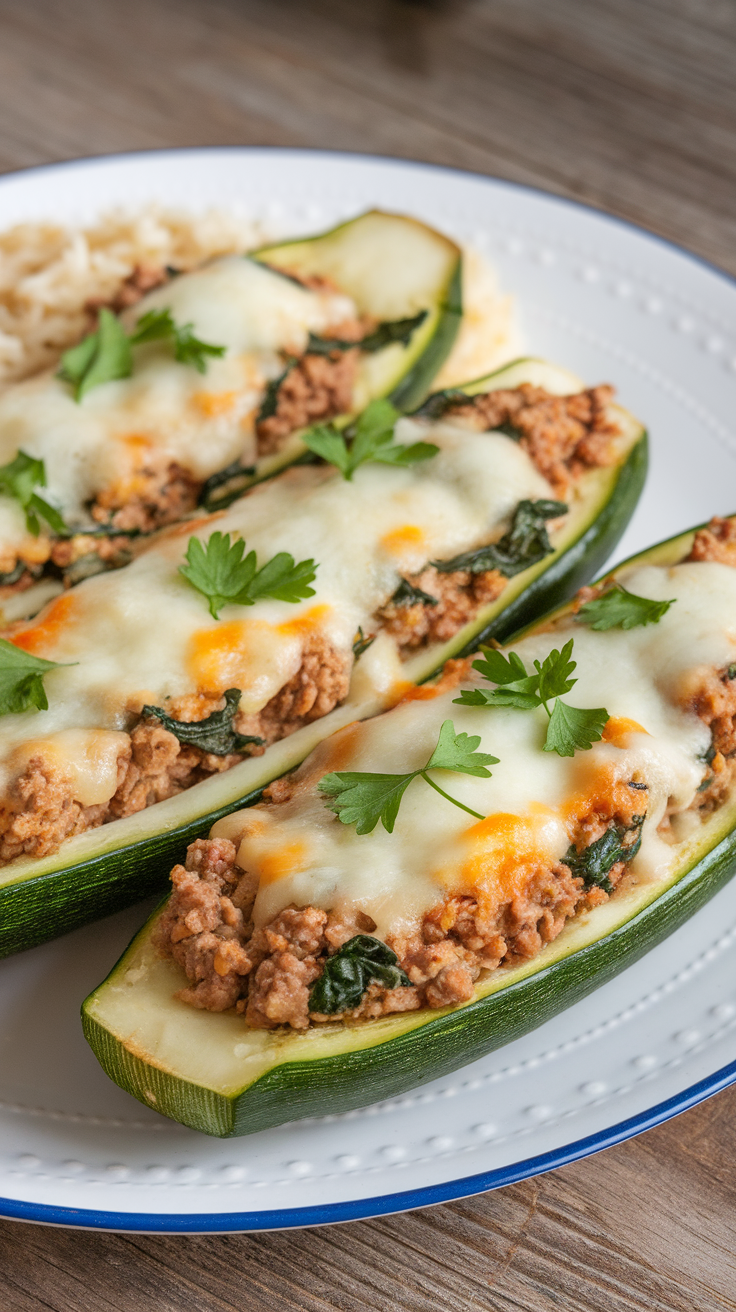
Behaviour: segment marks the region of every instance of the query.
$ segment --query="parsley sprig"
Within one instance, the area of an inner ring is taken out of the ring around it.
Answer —
[[[0,715],[19,713],[34,709],[43,710],[48,709],[48,700],[43,683],[44,675],[54,668],[60,668],[60,664],[34,656],[6,640],[0,638]]]
[[[549,721],[543,751],[556,751],[559,756],[573,756],[576,750],[587,750],[601,738],[609,716],[605,708],[583,709],[572,706],[561,700],[563,694],[569,691],[578,680],[570,677],[577,663],[571,659],[574,644],[571,638],[561,650],[553,649],[542,663],[534,661],[534,673],[530,674],[517,653],[511,651],[507,657],[493,648],[481,647],[485,659],[474,662],[473,668],[497,686],[491,690],[480,688],[463,691],[454,703],[467,706],[508,706],[524,710],[544,707]]]
[[[34,536],[38,536],[40,531],[40,519],[44,520],[56,534],[65,534],[67,529],[61,514],[35,491],[36,487],[46,487],[46,475],[44,461],[34,458],[19,450],[14,460],[0,468],[0,491],[18,501],[25,513],[26,527]]]
[[[339,772],[327,774],[320,780],[319,789],[333,800],[326,803],[344,825],[355,824],[357,835],[371,833],[380,819],[387,832],[392,833],[403,796],[414,779],[420,777],[445,799],[477,819],[484,817],[448,794],[427,774],[429,770],[442,769],[485,778],[492,776],[487,765],[498,764],[498,758],[476,750],[481,738],[464,733],[456,734],[453,722],[448,719],[442,723],[437,745],[425,766],[404,774],[388,774],[364,772]]]
[[[350,481],[356,469],[363,463],[374,462],[405,467],[435,456],[439,449],[435,444],[422,442],[406,445],[393,442],[393,431],[400,412],[385,398],[371,401],[354,424],[342,434],[333,424],[312,426],[302,437],[310,450],[338,468],[346,480]]]
[[[627,630],[652,623],[657,623],[665,615],[675,599],[656,601],[630,592],[620,584],[616,584],[600,596],[582,605],[576,617],[579,622],[584,623],[594,630],[601,631],[617,628]]]
[[[136,345],[158,340],[171,341],[175,359],[180,363],[192,366],[201,373],[206,373],[207,357],[221,358],[226,353],[226,347],[205,342],[194,335],[192,323],[177,326],[169,309],[147,311],[138,321],[130,339],[131,344]]]
[[[98,329],[86,337],[76,346],[63,353],[58,376],[73,385],[75,401],[80,402],[89,391],[103,383],[131,376],[133,364],[132,346],[163,339],[172,343],[175,360],[183,364],[192,366],[202,373],[206,371],[208,356],[222,357],[227,348],[200,341],[192,332],[193,324],[176,325],[169,309],[152,310],[141,316],[132,332],[128,335],[120,320],[108,309],[102,308],[99,313]]]
[[[230,540],[230,534],[212,533],[204,546],[196,536],[189,539],[186,555],[187,565],[180,567],[180,573],[208,599],[210,612],[214,619],[218,619],[220,609],[227,604],[251,605],[265,596],[294,603],[314,595],[314,589],[308,586],[315,579],[317,567],[313,558],[296,563],[292,554],[279,552],[258,570],[256,552],[252,549],[243,559],[246,543],[241,539]]]

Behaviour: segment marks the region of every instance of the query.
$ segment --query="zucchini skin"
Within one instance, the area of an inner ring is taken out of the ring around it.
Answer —
[[[452,349],[460,327],[463,313],[462,296],[462,262],[459,261],[448,288],[446,297],[441,307],[435,332],[419,358],[390,393],[388,398],[399,411],[406,413],[416,409],[427,397],[433,380]]]
[[[187,825],[149,837],[74,865],[0,886],[0,958],[34,946],[124,908],[151,895],[165,892],[171,867],[183,856],[189,843],[205,836],[218,818],[259,800],[260,788],[220,808],[199,816]],[[544,571],[481,632],[455,654],[464,655],[476,649],[479,642],[493,638],[501,640],[570,597],[576,589],[591,578],[616,545],[631,518],[643,486],[647,471],[648,443],[645,433],[631,450],[621,469],[610,497],[583,534]]]
[[[222,1138],[252,1133],[299,1118],[338,1114],[394,1096],[441,1077],[534,1030],[620,973],[676,930],[726,884],[736,871],[736,827],[664,893],[625,924],[567,957],[491,995],[440,1014],[409,1033],[360,1050],[318,1060],[285,1063],[261,1077],[243,1093],[228,1097],[160,1071],[126,1048],[82,1007],[83,1033],[107,1075],[142,1103],[196,1130]]]

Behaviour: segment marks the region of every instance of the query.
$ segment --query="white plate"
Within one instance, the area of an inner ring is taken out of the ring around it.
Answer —
[[[102,978],[144,915],[140,906],[0,965],[0,1214],[30,1220],[114,1229],[205,1232],[283,1227],[369,1216],[467,1195],[537,1173],[626,1138],[736,1081],[736,880],[672,937],[608,985],[522,1040],[412,1094],[353,1113],[304,1121],[242,1139],[220,1142],[172,1124],[135,1102],[106,1079],[82,1038],[77,1012],[84,995]],[[90,218],[113,204],[140,204],[155,199],[192,208],[235,203],[283,230],[314,230],[373,205],[412,212],[486,252],[519,302],[528,347],[596,381],[613,381],[624,403],[649,425],[652,442],[651,476],[618,558],[715,514],[736,511],[736,440],[729,426],[736,407],[736,286],[718,272],[632,227],[573,204],[503,182],[421,165],[325,153],[235,148],[131,155],[36,170],[0,179],[0,228],[25,217]]]

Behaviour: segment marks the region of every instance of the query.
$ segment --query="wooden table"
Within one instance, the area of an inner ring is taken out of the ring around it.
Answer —
[[[171,145],[251,143],[336,147],[412,157],[498,174],[582,199],[646,225],[736,273],[736,4],[731,0],[327,0],[0,0],[0,171],[88,154]],[[124,1237],[0,1223],[0,1302],[3,1312],[48,1308],[64,1312],[195,1312],[261,1309],[448,1311],[458,1309],[702,1312],[736,1308],[736,1088],[635,1141],[563,1170],[471,1200],[384,1220],[272,1235],[195,1238]]]

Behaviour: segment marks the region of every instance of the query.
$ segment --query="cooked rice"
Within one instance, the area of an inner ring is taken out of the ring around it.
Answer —
[[[222,254],[242,251],[257,244],[259,232],[253,222],[231,212],[211,210],[199,215],[187,215],[152,205],[135,214],[113,211],[91,227],[80,229],[42,222],[22,223],[0,234],[0,384],[16,381],[55,363],[62,351],[79,340],[89,330],[91,319],[84,306],[91,300],[110,301],[137,266],[190,268],[204,260]]]
[[[135,214],[114,210],[87,229],[40,222],[22,223],[0,234],[0,388],[56,363],[62,351],[79,341],[93,323],[86,303],[111,301],[137,266],[188,269],[209,258],[252,248],[267,237],[261,226],[235,213],[213,209],[199,215],[189,215],[152,205]],[[458,338],[434,385],[438,388],[479,377],[518,355],[519,347],[512,298],[499,294],[495,272],[474,250],[466,250],[463,285],[465,315]]]

